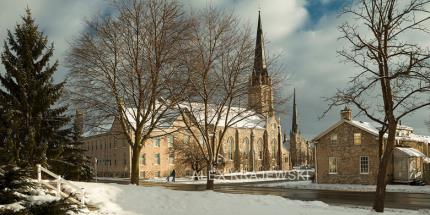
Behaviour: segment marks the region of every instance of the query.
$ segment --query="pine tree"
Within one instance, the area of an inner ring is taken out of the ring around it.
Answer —
[[[64,82],[54,85],[52,76],[57,69],[58,61],[51,65],[49,61],[53,54],[54,48],[53,44],[48,45],[48,39],[38,28],[31,16],[31,12],[27,8],[26,15],[22,17],[22,23],[17,25],[14,33],[8,30],[8,35],[4,45],[4,50],[1,56],[1,60],[6,72],[0,75],[0,104],[5,111],[4,116],[7,116],[7,122],[18,129],[8,129],[4,127],[0,129],[3,143],[5,141],[14,146],[8,148],[13,150],[13,161],[20,166],[34,165],[39,162],[45,165],[48,163],[48,158],[55,160],[61,152],[63,142],[67,137],[70,130],[62,128],[68,123],[69,119],[65,114],[67,107],[58,105],[58,101],[62,93]]]
[[[65,168],[64,177],[67,179],[81,181],[88,181],[92,179],[93,175],[93,171],[91,167],[91,163],[89,157],[84,154],[86,150],[82,147],[84,143],[82,142],[83,126],[83,114],[78,110],[76,110],[75,118],[73,124],[72,135],[70,144],[67,144],[64,150],[62,158],[65,164]]]

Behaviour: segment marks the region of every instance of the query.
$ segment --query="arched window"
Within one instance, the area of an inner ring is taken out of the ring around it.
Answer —
[[[234,145],[234,141],[232,137],[229,137],[227,143],[227,150],[226,150],[228,157],[227,156],[228,160],[232,160],[233,158]]]
[[[243,146],[241,151],[247,156],[250,152],[250,146],[249,139],[246,137],[243,141]]]
[[[261,137],[257,142],[257,149],[258,155],[258,159],[261,159],[259,160],[263,159],[263,142]]]
[[[272,158],[275,159],[276,157],[276,153],[277,143],[276,139],[273,139],[272,142]]]

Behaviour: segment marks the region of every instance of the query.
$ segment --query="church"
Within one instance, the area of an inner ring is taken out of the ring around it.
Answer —
[[[292,167],[314,167],[314,153],[313,148],[310,142],[305,139],[301,134],[299,129],[298,120],[298,113],[296,101],[296,92],[294,88],[293,99],[293,105],[292,122],[289,142],[290,148],[290,155],[291,163]]]
[[[250,74],[248,88],[248,108],[256,113],[250,123],[242,123],[229,127],[223,139],[222,151],[225,162],[221,171],[228,172],[238,172],[272,170],[287,170],[291,167],[289,154],[282,136],[282,129],[280,119],[277,119],[274,107],[272,81],[267,68],[261,17],[259,12],[253,72]],[[113,177],[130,177],[131,169],[131,151],[118,120],[113,119],[106,132],[88,135],[83,140],[87,155],[91,157],[98,176]],[[172,150],[176,140],[186,142],[191,138],[182,132],[174,132],[167,135],[148,140],[142,150],[140,156],[140,178],[166,177],[174,169],[179,177],[193,175],[191,166],[181,165],[175,162],[178,155]],[[263,165],[264,158],[270,161],[265,160],[265,164],[270,163],[269,167]],[[177,124],[182,119],[178,119],[171,124]],[[240,155],[242,159],[235,159]],[[255,125],[250,126],[253,122]]]

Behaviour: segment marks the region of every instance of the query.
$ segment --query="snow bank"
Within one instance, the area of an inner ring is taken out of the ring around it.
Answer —
[[[369,185],[347,184],[316,184],[309,181],[297,181],[293,182],[279,182],[259,184],[255,186],[268,187],[293,188],[296,189],[308,189],[329,190],[337,190],[352,191],[356,191],[367,192],[376,190],[376,185]],[[430,185],[422,186],[398,185],[387,185],[387,192],[397,192],[420,193],[426,193],[430,194]]]
[[[270,196],[220,193],[211,191],[179,191],[171,190],[159,187],[146,187],[131,185],[84,183],[78,183],[78,185],[86,188],[88,197],[89,203],[98,206],[99,210],[94,214],[113,215],[133,215],[142,214],[151,215],[164,214],[187,215],[215,215],[224,214],[247,215],[268,214],[308,215],[312,214],[325,215],[342,215],[349,214],[353,215],[372,214],[376,214],[369,209],[351,208],[335,206],[330,206],[322,202],[316,201],[304,201],[290,200],[276,196]],[[396,215],[407,214],[414,215],[422,214],[422,211],[388,210],[383,215]]]

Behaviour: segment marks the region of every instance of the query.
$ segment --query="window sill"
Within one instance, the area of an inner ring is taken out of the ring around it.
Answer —
[[[329,175],[338,175],[338,173],[329,173]]]

